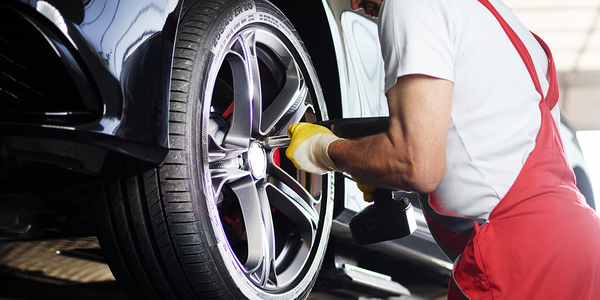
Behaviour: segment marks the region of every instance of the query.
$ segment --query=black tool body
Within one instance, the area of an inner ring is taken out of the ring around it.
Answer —
[[[352,138],[358,138],[388,131],[389,125],[389,117],[367,117],[363,118],[349,118],[335,119],[317,122],[316,124],[326,127],[332,131],[338,137],[351,139]]]
[[[415,231],[417,226],[412,205],[407,197],[394,197],[394,195],[401,195],[400,192],[393,192],[389,190],[379,188],[375,191],[375,195],[374,203],[368,206],[354,216],[351,220],[349,226],[353,237],[357,245],[366,245],[384,241],[402,238],[409,236]]]

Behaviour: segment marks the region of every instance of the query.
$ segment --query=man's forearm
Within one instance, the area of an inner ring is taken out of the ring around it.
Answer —
[[[432,158],[414,148],[395,139],[388,133],[384,133],[353,140],[338,140],[329,145],[328,153],[335,164],[337,171],[348,173],[361,181],[382,188],[428,193],[433,191],[443,176],[445,169],[445,160]]]
[[[395,148],[388,134],[379,134],[354,140],[342,140],[334,142],[329,146],[328,153],[336,165],[338,171],[346,172],[350,174],[363,182],[371,184],[379,187],[397,190],[415,190],[413,184],[408,180],[411,173],[409,164],[398,160]]]

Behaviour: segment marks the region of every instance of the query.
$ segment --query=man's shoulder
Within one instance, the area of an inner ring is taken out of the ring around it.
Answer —
[[[465,17],[465,12],[469,12],[483,8],[483,7],[477,0],[387,0],[383,2],[382,11],[393,14],[395,17],[400,16],[423,16],[441,14],[450,16],[454,15],[457,17]]]

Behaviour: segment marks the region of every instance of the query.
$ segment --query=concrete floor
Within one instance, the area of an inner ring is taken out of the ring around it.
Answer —
[[[76,249],[94,249],[99,247],[95,237],[85,237],[66,240],[24,241],[17,243],[0,242],[0,300],[109,300],[129,300],[114,279],[107,265],[100,262],[71,255],[67,255],[69,250]],[[414,293],[427,296],[427,298],[415,297],[395,297],[387,300],[445,300],[445,287],[439,287],[429,286],[417,287],[411,286],[410,290]],[[376,300],[363,298],[358,299],[345,296],[335,296],[323,293],[314,292],[309,295],[308,300]]]
[[[98,300],[129,300],[121,290],[118,284],[114,281],[91,283],[72,285],[59,285],[52,283],[34,281],[5,276],[0,276],[0,300]],[[350,300],[352,299],[319,293],[312,293],[307,300]],[[389,300],[425,300],[424,298],[414,297],[397,297]],[[445,298],[433,299],[431,300],[445,300]],[[359,300],[375,300],[362,298]]]
[[[109,282],[91,283],[72,286],[63,286],[47,283],[32,281],[21,279],[6,277],[0,277],[0,300],[84,300],[128,300],[116,282]]]

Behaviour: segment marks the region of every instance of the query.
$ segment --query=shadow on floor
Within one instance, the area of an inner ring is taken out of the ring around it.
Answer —
[[[127,300],[127,298],[115,281],[61,286],[53,284],[8,277],[0,276],[0,300],[41,300],[45,299],[68,300]]]

